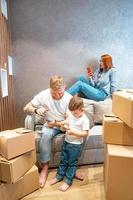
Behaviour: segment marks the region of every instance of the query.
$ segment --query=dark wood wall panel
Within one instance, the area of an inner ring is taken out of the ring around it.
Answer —
[[[2,97],[1,77],[0,75],[0,131],[15,128],[15,119],[14,114],[15,116],[14,107],[14,101],[13,82],[13,76],[9,75],[8,62],[8,56],[11,56],[11,40],[9,26],[9,19],[6,19],[3,15],[1,11],[1,0],[0,1],[0,71],[2,67],[3,68],[7,70],[8,82],[8,96],[6,97]],[[9,6],[9,1],[8,3],[8,8]]]

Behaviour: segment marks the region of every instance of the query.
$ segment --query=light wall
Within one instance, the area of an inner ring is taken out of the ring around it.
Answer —
[[[97,68],[99,59],[101,54],[108,53],[112,55],[114,64],[117,68],[118,74],[118,82],[119,88],[129,88],[133,87],[133,50],[132,52],[133,44],[133,5],[132,0],[84,0],[22,0],[12,0],[10,4],[11,22],[14,63],[14,74],[16,114],[17,127],[23,126],[25,114],[23,112],[23,107],[35,94],[48,87],[49,78],[51,75],[58,74],[64,76],[67,86],[71,85],[78,76],[82,74],[86,75],[86,67],[88,63],[93,63]]]

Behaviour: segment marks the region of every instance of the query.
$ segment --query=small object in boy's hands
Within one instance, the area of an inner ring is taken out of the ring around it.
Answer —
[[[64,124],[63,127],[63,129],[64,127],[67,131],[69,128],[68,124]]]
[[[91,67],[87,67],[87,72],[89,76],[93,76],[93,72]]]

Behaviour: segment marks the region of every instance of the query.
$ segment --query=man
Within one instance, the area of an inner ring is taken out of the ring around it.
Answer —
[[[40,141],[40,161],[42,169],[39,175],[39,184],[41,188],[44,186],[47,178],[48,172],[48,164],[50,160],[51,150],[51,142],[53,137],[59,133],[60,133],[59,125],[58,121],[62,121],[65,119],[68,108],[68,106],[69,102],[72,97],[70,94],[65,91],[65,86],[64,79],[60,76],[52,76],[50,80],[50,88],[43,91],[38,94],[24,107],[24,111],[31,112],[39,115],[44,116],[47,122],[43,125],[42,131],[42,135]],[[77,175],[78,180],[83,178],[79,175]]]

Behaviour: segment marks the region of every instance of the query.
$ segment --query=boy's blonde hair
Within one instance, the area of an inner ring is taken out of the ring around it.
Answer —
[[[57,90],[66,85],[65,84],[63,77],[55,75],[56,76],[52,76],[50,79],[50,88],[54,90]]]
[[[77,95],[74,95],[71,99],[69,103],[69,107],[68,105],[70,111],[74,111],[78,109],[82,109],[84,107],[83,100],[82,98]]]

